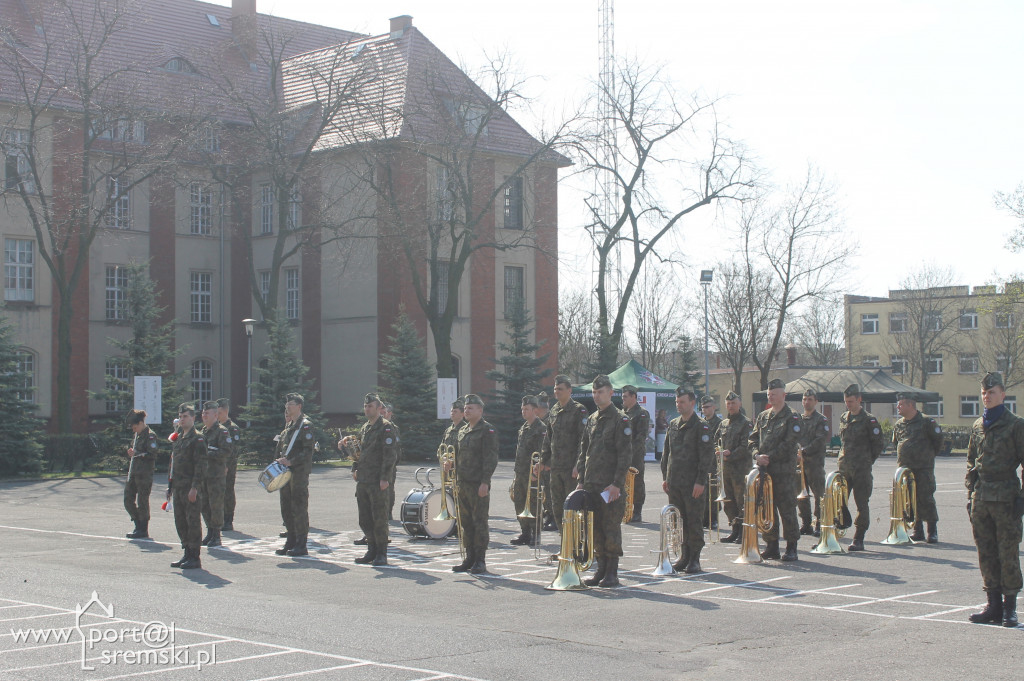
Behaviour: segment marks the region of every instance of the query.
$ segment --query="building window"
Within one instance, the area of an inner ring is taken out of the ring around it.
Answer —
[[[979,367],[980,363],[978,354],[974,353],[961,353],[959,356],[959,373],[964,374],[975,374],[979,372]]]
[[[455,192],[448,168],[444,166],[438,166],[436,173],[436,194],[437,216],[438,221],[443,223],[451,221],[454,216]]]
[[[16,191],[20,188],[24,188],[27,193],[33,194],[37,191],[31,169],[29,151],[29,130],[12,129],[5,132],[4,141],[5,160],[4,167],[4,189]]]
[[[269,302],[269,297],[271,273],[269,270],[266,270],[258,272],[258,279],[259,289],[262,300],[265,304]]]
[[[1005,379],[1007,374],[1009,374],[1013,366],[1011,359],[1006,353],[998,353],[996,356],[996,371],[1002,373]]]
[[[504,269],[504,310],[505,318],[509,318],[517,306],[525,305],[525,267],[507,266]]]
[[[5,301],[34,301],[34,242],[30,240],[14,239],[6,238],[5,243]]]
[[[960,330],[976,330],[978,327],[978,315],[976,309],[965,309],[961,311],[959,319],[959,326]]]
[[[36,362],[34,353],[26,351],[17,351],[18,372],[23,375],[23,381],[21,386],[21,390],[17,393],[18,399],[34,404],[36,403],[36,378],[35,374]]]
[[[202,403],[213,399],[213,367],[212,362],[205,360],[198,360],[193,362],[190,369],[191,379],[192,400],[196,403],[197,410],[201,409]]]
[[[879,356],[864,356],[862,362],[862,366],[875,367],[879,367],[880,363]]]
[[[504,229],[523,230],[523,179],[520,177],[510,177],[506,182],[504,190],[504,224]]]
[[[206,272],[190,272],[190,322],[195,323],[212,323],[212,273]]]
[[[877,334],[879,331],[879,319],[877,313],[861,314],[862,334]]]
[[[908,360],[904,357],[895,355],[891,355],[890,359],[892,370],[892,374],[895,376],[901,376],[909,373],[909,365]]]
[[[935,402],[926,402],[922,403],[921,411],[927,416],[935,418],[942,418],[944,415],[944,404],[942,400]]]
[[[942,329],[942,311],[927,311],[923,314],[922,321],[922,325],[925,330],[937,332]]]
[[[287,230],[294,230],[302,226],[302,222],[301,209],[302,205],[300,192],[298,188],[293,188],[289,193],[289,198],[287,214]]]
[[[273,186],[268,183],[263,183],[260,188],[260,228],[259,233],[263,235],[273,234],[274,214],[274,195]]]
[[[171,72],[182,73],[196,73],[196,71],[188,61],[179,57],[177,57],[170,60],[164,65],[164,69]]]
[[[300,314],[300,280],[298,268],[285,268],[286,292],[286,318],[292,320],[298,319]]]
[[[93,129],[97,139],[112,140],[142,144],[146,143],[146,126],[144,121],[133,121],[126,119],[118,119],[114,121],[107,119],[99,119]]]
[[[908,316],[906,312],[893,312],[889,314],[889,330],[891,334],[904,333],[907,331],[907,320]]]
[[[106,413],[118,413],[127,409],[127,399],[128,383],[130,379],[128,368],[121,359],[107,359],[105,367],[105,385],[108,395],[105,404]]]
[[[1006,396],[1003,403],[1007,410],[1016,415],[1017,413],[1016,404],[1016,400],[1015,396]]]
[[[129,182],[124,176],[109,176],[108,181],[108,199],[109,205],[106,217],[106,227],[121,229],[129,229],[131,225],[131,206]]]
[[[960,417],[965,418],[977,418],[980,414],[980,404],[978,396],[960,396]]]
[[[437,275],[435,284],[436,288],[435,295],[437,314],[442,315],[447,309],[448,301],[450,292],[449,285],[450,262],[446,261],[437,261],[436,268]],[[458,292],[456,288],[454,299],[454,316],[458,317]]]
[[[190,184],[190,234],[207,236],[211,234],[212,222],[212,190],[200,183],[195,182]]]
[[[929,374],[943,374],[943,359],[942,354],[933,354],[931,355],[927,355],[925,359],[925,371]]]
[[[205,124],[199,129],[197,134],[191,145],[193,151],[209,153],[215,153],[220,150],[219,131],[215,125],[211,124]]]
[[[1005,329],[1011,328],[1013,324],[1013,317],[1012,313],[1006,312],[997,312],[994,316],[994,324],[996,328]]]
[[[107,265],[105,273],[105,319],[110,321],[125,320],[127,315],[126,302],[126,293],[129,282],[129,274],[127,268],[116,265]]]

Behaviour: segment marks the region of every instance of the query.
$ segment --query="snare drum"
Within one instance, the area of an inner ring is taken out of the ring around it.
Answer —
[[[443,539],[452,534],[456,523],[455,519],[440,521],[434,518],[441,512],[442,504],[442,490],[438,488],[424,488],[411,490],[403,501],[401,508],[401,519],[403,527],[408,534],[415,537],[424,537],[432,539]],[[447,494],[447,501],[448,507],[454,513],[455,505],[451,494]]]
[[[289,468],[275,461],[268,466],[258,477],[259,484],[263,486],[268,493],[277,491],[289,482],[292,476],[292,473]]]

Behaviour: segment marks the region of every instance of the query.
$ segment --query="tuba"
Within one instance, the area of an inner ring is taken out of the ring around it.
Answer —
[[[561,544],[556,575],[552,583],[545,588],[549,590],[588,590],[581,577],[581,572],[586,572],[594,561],[593,513],[589,508],[589,501],[585,490],[576,490],[565,499],[561,532]]]
[[[762,562],[759,550],[757,533],[770,531],[774,525],[774,508],[772,478],[758,466],[751,470],[746,479],[741,546],[739,556],[732,562],[741,564]]]
[[[913,473],[909,468],[899,467],[894,474],[893,486],[890,492],[890,513],[891,519],[889,534],[881,543],[891,545],[914,543],[909,536],[911,528],[916,524],[917,518],[916,483]]]
[[[821,534],[819,542],[810,552],[818,554],[839,554],[846,553],[846,549],[839,544],[838,539],[843,536],[852,523],[850,512],[847,505],[848,499],[848,486],[844,476],[838,471],[833,471],[827,478],[821,504],[820,530]]]
[[[670,576],[678,573],[672,565],[681,558],[683,547],[683,539],[682,520],[680,512],[676,506],[670,504],[663,507],[660,515],[661,523],[658,557],[652,576]]]
[[[632,519],[634,507],[634,494],[635,478],[639,471],[637,468],[630,466],[627,471],[624,483],[623,493],[625,501],[624,504],[624,511],[622,523],[629,523]]]

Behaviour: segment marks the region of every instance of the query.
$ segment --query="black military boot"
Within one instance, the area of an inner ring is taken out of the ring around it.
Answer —
[[[598,586],[605,577],[606,576],[610,559],[604,558],[598,560],[596,574],[582,581],[587,586]]]
[[[820,525],[820,521],[816,521],[813,530],[812,535],[816,538],[820,538],[821,534]]]
[[[987,592],[988,601],[987,605],[982,611],[969,616],[969,621],[973,623],[993,624],[1000,623],[1003,619],[1003,601],[1000,592],[994,590]],[[1014,606],[1016,598],[1014,595]]]
[[[642,507],[637,505],[634,509],[633,515],[629,522],[632,523],[642,523]]]
[[[914,532],[910,535],[910,539],[915,542],[925,542],[925,537],[923,525],[922,521],[917,521],[914,526]]]
[[[219,530],[214,529],[210,531],[209,536],[210,538],[206,545],[209,547],[215,547],[222,546],[221,538]]]
[[[766,542],[766,548],[760,555],[762,559],[780,559],[781,557],[779,546],[779,542],[777,540]]]
[[[197,548],[189,551],[189,558],[179,566],[183,569],[197,569],[201,568],[200,549]]]
[[[690,551],[689,547],[684,545],[682,548],[682,553],[680,557],[672,566],[677,572],[683,572],[686,566],[689,562]]]
[[[280,538],[287,538],[288,534],[287,531],[283,531],[285,532],[280,532],[279,535]]]
[[[929,521],[927,524],[928,531],[927,534],[927,543],[932,544],[938,543],[937,525],[937,521]]]
[[[377,547],[373,544],[367,544],[367,551],[363,556],[355,559],[354,562],[357,564],[370,564],[375,559],[377,552]]]
[[[742,524],[736,522],[732,527],[729,535],[721,540],[722,543],[737,543],[740,541],[742,534]]]
[[[184,553],[180,559],[176,561],[171,563],[170,566],[175,568],[179,568],[190,558],[190,553],[188,549],[184,549]]]
[[[685,574],[696,574],[702,572],[699,560],[700,555],[700,551],[696,551],[691,553],[687,564],[684,569]]]
[[[797,542],[787,542],[786,550],[781,560],[785,562],[792,562],[798,560],[797,546]]]
[[[487,573],[485,558],[486,550],[481,550],[476,552],[474,557],[475,559],[468,571],[472,574],[483,574]]]
[[[452,567],[452,571],[457,573],[466,572],[472,567],[475,562],[475,552],[471,549],[467,549],[466,552],[465,558],[462,563]]]
[[[221,531],[233,531],[233,517],[226,516],[224,522],[222,526]]]
[[[813,528],[809,522],[804,522],[800,529],[800,534],[806,536],[813,535]]]
[[[208,546],[211,540],[211,536],[213,531],[209,526],[206,534],[203,538],[201,542],[201,546]]]
[[[296,544],[294,535],[288,534],[286,540],[285,545],[281,548],[274,551],[278,555],[285,555],[294,548]]]
[[[620,586],[620,582],[617,576],[617,572],[619,560],[618,556],[606,557],[606,564],[605,573],[596,585],[607,588]]]
[[[379,547],[372,561],[372,566],[384,566],[388,565],[387,554],[387,544],[385,544],[381,547]]]
[[[531,543],[528,538],[528,534],[524,529],[517,537],[510,540],[510,544],[515,545],[527,545]]]
[[[542,529],[546,531],[557,531],[558,528],[552,515],[549,514],[545,514]]]
[[[1002,627],[1017,627],[1018,623],[1018,618],[1016,610],[1016,604],[1017,598],[1016,594],[1003,596],[1002,609]]]
[[[149,538],[148,531],[148,522],[137,522],[135,524],[135,530],[131,533],[126,535],[127,538],[134,539],[140,539]]]
[[[125,534],[126,538],[134,539],[138,537],[137,536],[139,531],[139,525],[138,521],[133,521],[134,528],[132,532]]]
[[[307,535],[301,535],[296,538],[295,545],[287,553],[288,556],[295,557],[308,555],[307,542]]]
[[[368,545],[368,539],[365,535],[362,538],[354,541],[353,543],[356,545]]]
[[[864,535],[862,531],[858,530],[855,535],[851,543],[848,548],[848,551],[852,552],[865,550],[864,545]]]

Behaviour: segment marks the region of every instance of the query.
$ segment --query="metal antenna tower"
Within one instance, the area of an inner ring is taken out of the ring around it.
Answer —
[[[604,169],[595,174],[595,195],[599,222],[607,227],[614,224],[618,211],[615,172],[617,168],[616,121],[616,80],[614,50],[614,0],[599,0],[599,76],[600,98],[599,108],[600,120],[598,162]],[[616,308],[621,296],[622,287],[619,246],[616,246],[609,255],[605,283],[609,289],[609,302]],[[593,274],[595,288],[600,266],[596,261]]]

